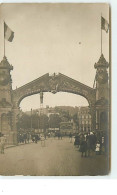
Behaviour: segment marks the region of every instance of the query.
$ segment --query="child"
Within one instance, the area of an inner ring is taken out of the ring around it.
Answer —
[[[100,145],[99,141],[97,141],[96,146],[95,152],[96,150],[96,155],[100,154]]]

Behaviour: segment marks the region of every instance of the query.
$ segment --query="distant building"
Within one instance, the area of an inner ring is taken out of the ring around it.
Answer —
[[[72,125],[73,131],[73,133],[78,133],[78,129],[77,124],[73,121],[75,120],[71,119],[71,123],[74,125]]]
[[[40,116],[41,110],[39,107],[38,109],[34,109],[32,110],[32,114],[34,114],[38,113]],[[43,108],[43,114],[48,116],[49,108],[47,105],[46,108]],[[25,112],[27,115],[31,115],[31,111],[27,111]]]
[[[70,132],[73,133],[73,122],[61,122],[60,125],[60,131],[65,134],[66,134],[66,135],[70,133]]]
[[[78,110],[78,114],[79,128],[79,132],[86,132],[91,131],[91,116],[89,112],[89,107],[79,107]]]

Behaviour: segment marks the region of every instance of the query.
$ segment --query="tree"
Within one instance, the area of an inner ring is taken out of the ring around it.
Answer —
[[[17,125],[18,129],[22,128],[23,129],[27,129],[31,127],[31,120],[30,116],[24,113],[23,114],[19,119],[17,123]]]
[[[38,125],[39,117],[37,113],[33,113],[35,114],[32,114],[32,128],[37,129],[38,129]],[[30,119],[31,121],[31,117],[30,115]]]
[[[73,118],[73,119],[74,124],[75,122],[77,129],[79,124],[78,119],[78,115],[76,114],[74,114],[72,118]]]
[[[49,127],[52,128],[59,128],[60,126],[61,119],[59,115],[57,114],[51,114],[49,120]]]
[[[28,115],[24,113],[23,114],[19,119],[17,125],[18,129],[30,129],[32,125],[33,130],[34,129],[39,129],[37,128],[43,129],[47,129],[49,127],[48,118],[46,115],[42,115],[40,116],[36,113],[32,114],[32,116]],[[32,124],[31,126],[31,122],[32,120]]]
[[[46,115],[42,115],[40,116],[39,117],[39,128],[42,129],[46,130],[49,126],[49,121],[48,123],[49,119]]]

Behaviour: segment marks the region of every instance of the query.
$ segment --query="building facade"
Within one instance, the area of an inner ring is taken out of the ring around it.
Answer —
[[[60,125],[60,129],[61,133],[66,134],[64,135],[69,135],[69,133],[74,133],[73,130],[73,122],[67,121],[69,122],[61,122]]]
[[[89,112],[89,107],[87,106],[85,107],[79,107],[78,110],[78,128],[79,132],[87,132],[91,131],[91,116]]]

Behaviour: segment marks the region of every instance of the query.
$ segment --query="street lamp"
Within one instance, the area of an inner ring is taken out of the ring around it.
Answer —
[[[32,131],[32,107],[31,109],[31,133]]]
[[[38,119],[38,134],[39,132],[39,111],[37,111]]]

